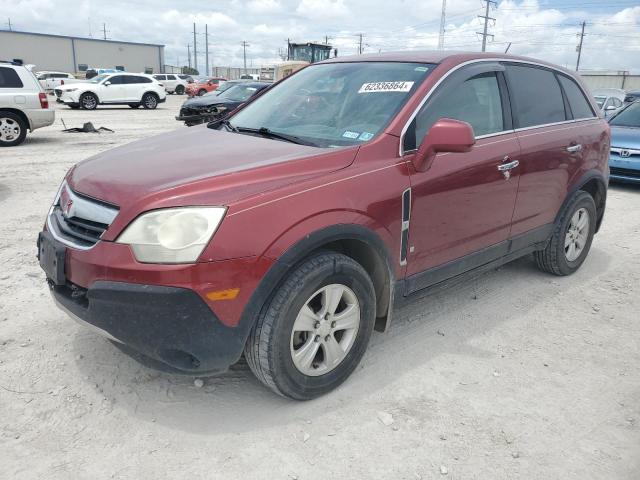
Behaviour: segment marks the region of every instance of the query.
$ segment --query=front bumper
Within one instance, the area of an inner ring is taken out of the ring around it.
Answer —
[[[237,361],[244,345],[244,336],[239,334],[241,330],[223,325],[212,311],[196,293],[188,289],[107,281],[97,281],[87,290],[72,284],[61,286],[49,285],[56,303],[75,320],[86,324],[108,338],[123,344],[147,357],[162,363],[177,371],[196,374],[221,372]]]
[[[640,159],[637,154],[623,159],[619,154],[612,152],[609,159],[610,175],[610,180],[629,183],[640,183]]]

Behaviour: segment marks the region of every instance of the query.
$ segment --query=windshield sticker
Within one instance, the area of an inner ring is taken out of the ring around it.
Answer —
[[[413,81],[395,81],[393,82],[378,82],[366,83],[362,85],[358,92],[359,93],[391,92],[409,92],[411,89],[414,83]]]
[[[347,130],[342,134],[342,138],[343,137],[351,139],[357,139],[360,135],[360,133],[358,132],[349,131]]]
[[[363,132],[359,137],[358,139],[362,141],[367,141],[373,138],[374,134],[372,133],[367,132]]]

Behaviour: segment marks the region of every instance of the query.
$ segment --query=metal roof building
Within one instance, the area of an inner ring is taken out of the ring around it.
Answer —
[[[27,32],[0,30],[0,59],[7,60],[20,59],[26,64],[34,64],[37,71],[48,70],[68,72],[72,73],[85,70],[87,66],[95,68],[117,68],[132,72],[144,72],[150,70],[154,73],[162,72],[164,64],[164,45],[129,42]]]

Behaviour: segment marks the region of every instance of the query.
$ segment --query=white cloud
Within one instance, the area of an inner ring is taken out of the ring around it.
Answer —
[[[252,0],[248,3],[247,7],[249,11],[257,13],[272,13],[280,11],[283,8],[279,1],[275,0]]]
[[[313,21],[316,21],[321,18],[324,19],[333,19],[346,16],[350,13],[349,8],[345,5],[344,0],[302,0],[296,9],[296,13]]]

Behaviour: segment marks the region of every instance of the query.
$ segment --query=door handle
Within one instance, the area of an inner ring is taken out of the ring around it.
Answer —
[[[497,169],[502,172],[505,172],[515,168],[519,165],[519,161],[517,160],[513,160],[506,163],[503,163],[497,166]]]
[[[582,149],[582,145],[580,144],[575,144],[577,145],[572,145],[567,147],[566,150],[570,153],[576,153],[581,151]]]

